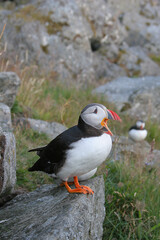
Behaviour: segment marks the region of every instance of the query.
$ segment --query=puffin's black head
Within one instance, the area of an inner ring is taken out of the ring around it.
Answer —
[[[88,104],[82,111],[80,116],[85,123],[99,130],[101,130],[107,133],[108,134],[113,135],[111,131],[110,130],[107,125],[107,121],[110,119],[117,120],[121,121],[120,117],[114,112],[106,108],[104,105],[96,103],[91,103],[93,104]]]

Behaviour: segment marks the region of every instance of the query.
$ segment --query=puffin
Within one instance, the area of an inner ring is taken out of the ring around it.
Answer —
[[[145,128],[145,122],[141,120],[138,120],[135,125],[130,128],[128,132],[129,138],[130,138],[134,141],[137,142],[142,141],[146,138],[147,134],[147,130]]]
[[[113,135],[107,124],[109,119],[114,120],[121,121],[120,117],[114,111],[107,109],[104,105],[97,103],[91,103],[84,107],[80,114],[77,125],[70,128],[66,130],[59,135],[54,139],[47,145],[43,147],[40,147],[29,150],[30,152],[36,151],[39,158],[34,164],[33,166],[28,169],[28,171],[42,171],[50,175],[55,178],[59,178],[63,183],[69,193],[94,194],[93,190],[89,186],[80,185],[78,178],[83,179],[83,180],[89,178],[94,174],[97,169],[97,167],[105,161],[111,150],[112,146],[112,141],[111,136]],[[73,189],[70,187],[68,182],[70,178],[74,179],[75,188]]]

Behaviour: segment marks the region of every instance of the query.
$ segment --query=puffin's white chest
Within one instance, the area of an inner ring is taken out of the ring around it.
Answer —
[[[145,139],[147,135],[147,130],[146,129],[142,130],[131,129],[128,134],[129,134],[129,136],[132,140],[137,141],[141,141]]]
[[[111,137],[107,134],[105,133],[102,135],[97,137],[83,138],[80,140],[76,142],[71,144],[71,149],[67,150],[66,160],[63,166],[59,172],[58,172],[57,176],[63,180],[67,180],[69,177],[80,176],[83,174],[87,173],[95,168],[101,164],[106,159],[110,152],[111,151],[112,143]]]

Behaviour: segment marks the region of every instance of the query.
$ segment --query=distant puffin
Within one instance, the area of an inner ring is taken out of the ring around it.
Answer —
[[[145,139],[147,135],[147,130],[145,128],[145,122],[141,120],[138,120],[136,123],[136,125],[132,126],[129,130],[128,134],[130,138],[136,142],[141,141]]]
[[[114,112],[108,109],[101,104],[96,103],[92,103],[87,105],[82,111],[79,117],[78,125],[72,127],[62,133],[50,142],[47,146],[33,149],[29,150],[29,152],[36,151],[38,156],[40,157],[36,163],[32,167],[27,170],[32,171],[42,171],[52,175],[52,177],[60,178],[63,182],[65,186],[69,193],[75,193],[92,194],[94,193],[91,188],[79,184],[78,177],[88,176],[93,173],[100,164],[106,159],[109,154],[111,150],[112,144],[111,136],[113,135],[107,125],[107,121],[110,119],[117,120],[121,121],[120,117]],[[71,189],[67,181],[70,178],[74,178],[75,189]]]

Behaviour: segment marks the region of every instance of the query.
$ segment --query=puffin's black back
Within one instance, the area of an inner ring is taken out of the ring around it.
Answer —
[[[27,170],[32,171],[43,171],[50,174],[55,173],[55,175],[58,171],[63,165],[65,161],[66,157],[66,151],[71,148],[70,145],[74,142],[78,141],[82,138],[97,136],[99,136],[103,134],[103,132],[92,127],[87,124],[83,121],[81,117],[79,119],[78,125],[70,128],[59,135],[54,139],[45,147],[37,149],[29,150],[31,151],[38,150],[38,154],[40,158],[32,167]]]
[[[129,131],[133,129],[139,130],[139,128],[135,125],[131,127],[130,126]]]

